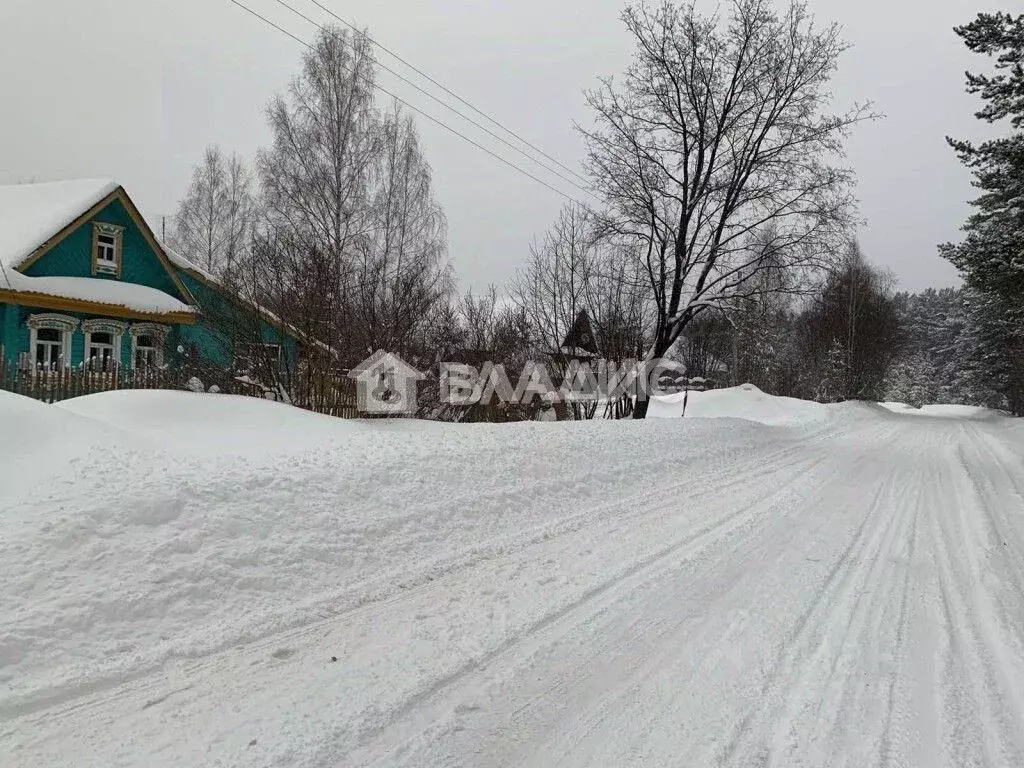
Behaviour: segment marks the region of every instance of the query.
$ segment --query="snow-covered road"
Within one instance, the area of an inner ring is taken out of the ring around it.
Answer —
[[[731,504],[699,529],[681,525],[630,569],[588,590],[575,601],[414,701],[349,756],[348,764],[427,766],[750,766],[763,765],[1024,766],[1024,478],[1021,460],[981,423],[920,419],[895,422],[811,444],[795,462],[790,454],[766,458],[742,503]],[[663,501],[660,510],[679,504],[679,497]]]
[[[351,605],[321,606],[320,617],[218,651],[174,655],[159,665],[116,677],[99,675],[71,690],[47,687],[0,705],[0,761],[5,766],[529,766],[993,766],[1024,766],[1024,431],[1013,421],[984,413],[911,415],[851,404],[794,424],[772,426],[729,420],[672,420],[655,427],[608,424],[592,427],[593,463],[645,437],[663,454],[678,445],[678,460],[655,464],[637,447],[651,473],[633,486],[620,477],[595,498],[592,462],[557,458],[561,431],[545,433],[560,484],[546,496],[534,486],[528,524],[480,532],[420,570],[411,562],[396,586]],[[408,523],[403,530],[411,560],[425,532]],[[560,492],[576,486],[579,505]],[[423,524],[443,525],[440,512]]]

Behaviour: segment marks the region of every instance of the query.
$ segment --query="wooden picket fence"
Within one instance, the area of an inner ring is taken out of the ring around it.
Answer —
[[[318,413],[343,418],[356,418],[360,416],[357,406],[357,392],[355,382],[344,373],[328,376],[326,382],[322,379],[314,383],[302,376],[293,389],[290,398],[293,405]]]
[[[284,401],[304,409],[341,418],[354,418],[358,416],[355,383],[341,371],[318,377],[300,376],[284,393],[227,371],[195,370],[188,368],[155,367],[132,369],[119,365],[87,364],[71,367],[34,367],[25,355],[16,363],[8,361],[0,344],[0,389],[49,403],[53,403],[81,396],[115,390],[189,389],[193,378],[202,380],[204,389],[229,394]]]
[[[287,383],[283,382],[277,387],[271,387],[252,382],[246,377],[218,377],[215,382],[217,390],[224,393],[243,395],[284,402],[305,410],[340,418],[356,418],[360,416],[357,407],[357,392],[355,382],[347,377],[347,371],[312,376],[306,372],[296,375]]]
[[[52,403],[84,395],[120,389],[171,389],[179,387],[179,378],[172,372],[162,368],[149,368],[130,370],[118,365],[98,366],[86,365],[75,367],[36,367],[24,364],[12,364],[4,358],[0,349],[0,390],[4,390],[45,402]]]

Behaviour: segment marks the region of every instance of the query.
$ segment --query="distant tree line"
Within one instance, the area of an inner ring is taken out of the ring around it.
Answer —
[[[856,399],[901,402],[917,407],[928,403],[976,405],[1013,410],[1013,383],[1019,374],[1009,367],[1002,336],[1003,316],[997,307],[969,288],[927,289],[919,293],[893,292],[893,280],[878,268],[859,260],[827,276],[810,295],[796,298],[778,295],[730,318],[713,315],[696,324],[678,349],[689,370],[722,384],[752,383],[768,393],[826,402]]]

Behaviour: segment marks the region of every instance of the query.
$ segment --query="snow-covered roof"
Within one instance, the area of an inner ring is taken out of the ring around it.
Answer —
[[[23,293],[33,293],[74,300],[93,302],[147,314],[195,314],[194,308],[157,289],[142,285],[106,279],[59,276],[32,277],[7,269],[6,276],[6,286],[0,280],[0,289],[7,287],[11,290]]]
[[[562,354],[572,357],[586,358],[587,357],[597,357],[598,354],[583,348],[574,346],[562,346],[560,350]]]
[[[70,181],[7,185],[0,185],[0,268],[16,269],[40,246],[63,228],[120,187],[115,181],[100,179],[87,179]]]
[[[160,245],[163,249],[169,261],[178,268],[193,271],[208,281],[216,285],[221,285],[221,281],[209,272],[203,269],[186,257],[165,241],[160,241]]]
[[[317,346],[325,351],[333,354],[332,348],[328,345],[305,334],[290,324],[286,323],[275,313],[246,297],[230,293],[230,289],[218,278],[183,255],[165,241],[161,241],[160,245],[173,265],[181,269],[190,271],[198,275],[213,286],[221,288],[259,313],[270,323],[284,326],[298,338],[306,342]]]

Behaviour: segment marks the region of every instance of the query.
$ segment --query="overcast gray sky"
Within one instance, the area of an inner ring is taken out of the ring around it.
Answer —
[[[283,90],[299,68],[300,46],[224,0],[0,0],[0,182],[103,176],[119,180],[150,220],[172,213],[206,144],[214,142],[248,156],[269,139],[262,110],[273,93]],[[956,272],[936,255],[936,243],[956,238],[972,192],[968,177],[944,143],[944,135],[977,136],[976,100],[963,92],[963,70],[978,66],[950,29],[976,16],[978,4],[967,0],[810,0],[820,21],[840,21],[853,50],[846,55],[835,83],[837,102],[872,99],[887,118],[860,128],[849,145],[849,161],[859,175],[864,250],[872,260],[893,269],[905,289],[956,284]],[[632,50],[618,17],[624,0],[320,0],[343,17],[369,27],[373,36],[570,167],[577,168],[583,148],[571,125],[589,120],[581,92],[601,75],[622,72]],[[494,281],[500,288],[522,262],[529,242],[550,224],[564,200],[445,132],[419,120],[437,190],[449,220],[451,257],[464,287],[482,288]],[[241,0],[308,40],[315,30],[271,0]],[[382,72],[379,82],[439,117],[458,119]],[[318,19],[330,19],[306,0],[290,0]],[[522,161],[483,135],[480,142]]]

